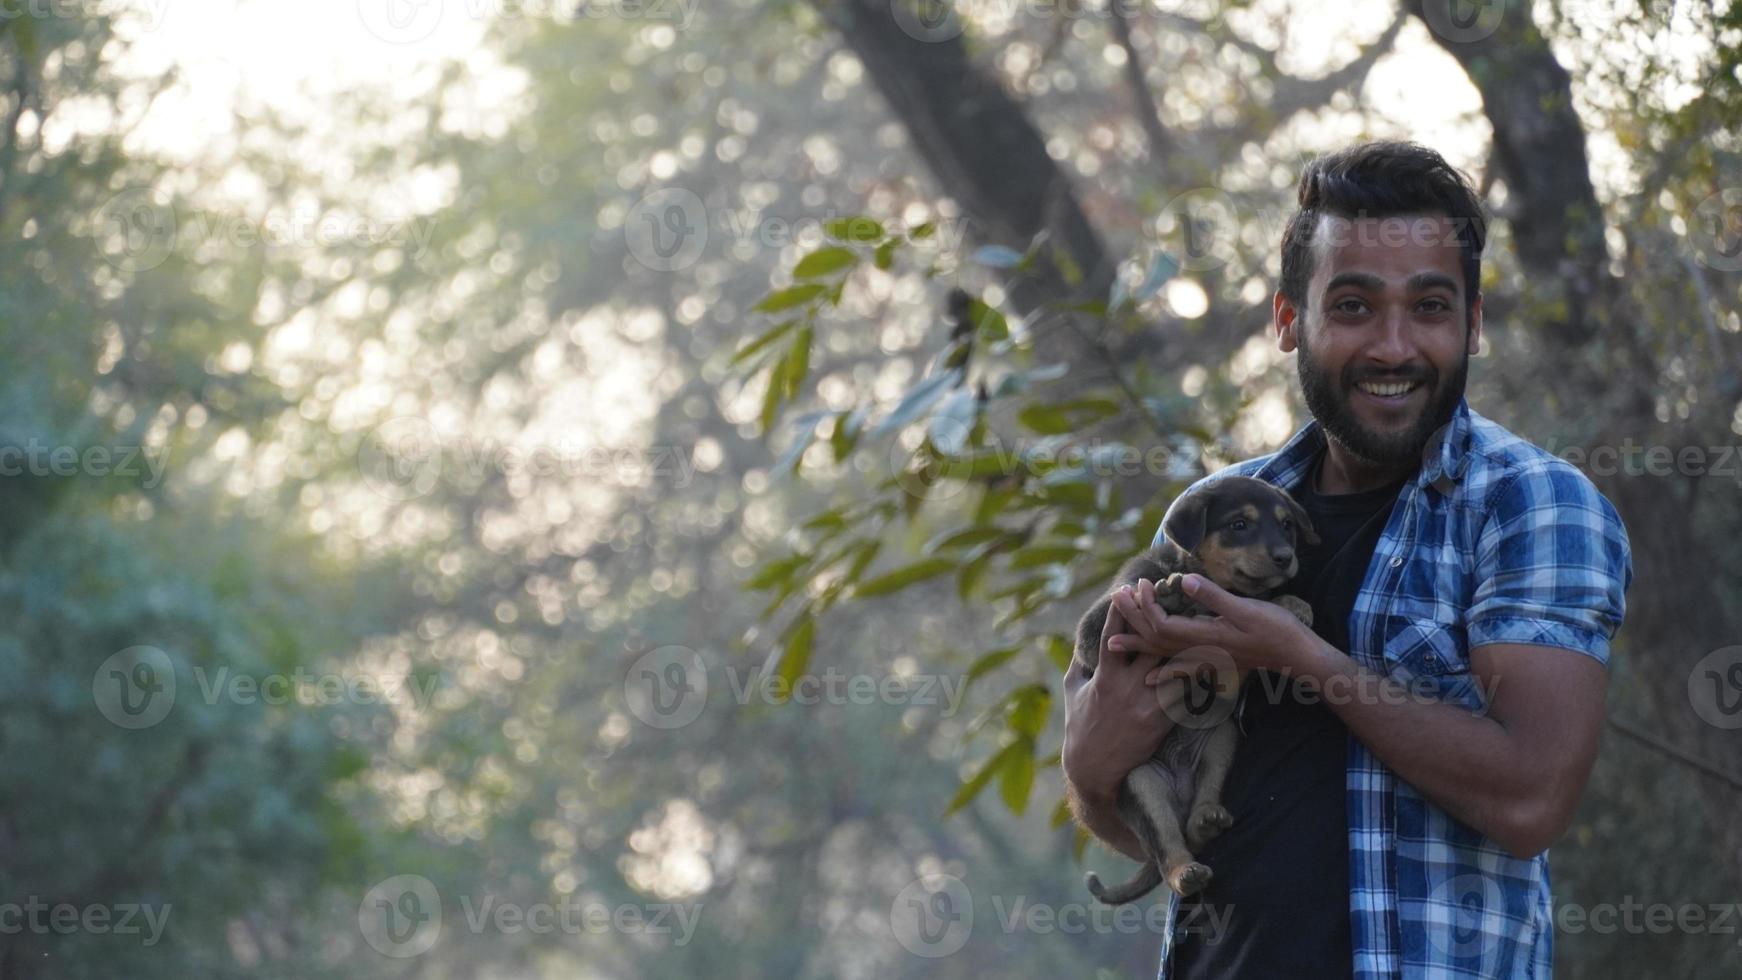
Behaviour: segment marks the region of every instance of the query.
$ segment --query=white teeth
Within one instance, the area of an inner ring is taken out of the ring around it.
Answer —
[[[1388,384],[1360,383],[1359,387],[1364,391],[1375,395],[1388,397],[1402,395],[1414,389],[1416,385],[1412,383],[1394,383]]]

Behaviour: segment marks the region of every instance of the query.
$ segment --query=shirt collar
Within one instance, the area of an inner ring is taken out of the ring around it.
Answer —
[[[1432,486],[1448,496],[1468,469],[1472,429],[1471,413],[1466,398],[1460,398],[1451,419],[1431,436],[1423,450],[1423,464],[1411,483],[1418,487]],[[1325,437],[1319,422],[1313,418],[1297,431],[1284,446],[1271,456],[1253,475],[1291,491],[1311,474],[1314,462],[1325,449]]]

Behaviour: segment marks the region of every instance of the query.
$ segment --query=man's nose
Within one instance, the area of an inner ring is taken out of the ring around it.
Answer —
[[[1408,361],[1413,353],[1408,340],[1408,321],[1404,310],[1392,310],[1380,320],[1379,329],[1380,335],[1367,349],[1368,356],[1387,365],[1398,365]]]

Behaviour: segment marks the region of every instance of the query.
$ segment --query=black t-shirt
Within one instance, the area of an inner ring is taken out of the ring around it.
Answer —
[[[1233,825],[1195,855],[1214,872],[1204,892],[1180,902],[1171,976],[1179,980],[1239,980],[1278,977],[1348,977],[1352,971],[1346,794],[1347,729],[1318,699],[1299,695],[1293,682],[1264,671],[1248,678],[1237,715],[1243,734],[1224,788],[1223,803],[1235,819]],[[1349,650],[1348,620],[1374,551],[1402,484],[1354,494],[1327,496],[1315,493],[1316,469],[1296,493],[1322,541],[1299,549],[1300,568],[1287,589],[1312,605],[1315,632],[1338,650]]]

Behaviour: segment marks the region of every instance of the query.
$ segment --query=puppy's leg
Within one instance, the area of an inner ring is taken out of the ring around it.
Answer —
[[[1155,766],[1145,765],[1134,771],[1127,779],[1127,783],[1153,828],[1158,851],[1157,860],[1169,885],[1182,896],[1188,896],[1200,890],[1211,878],[1210,868],[1196,862],[1186,843],[1175,806],[1172,790],[1166,776]]]
[[[1232,763],[1239,736],[1238,724],[1231,717],[1216,726],[1207,739],[1199,765],[1196,791],[1186,829],[1186,841],[1192,849],[1200,848],[1232,824],[1234,818],[1221,804],[1220,800],[1226,778]]]

